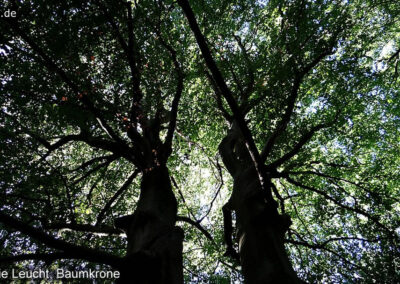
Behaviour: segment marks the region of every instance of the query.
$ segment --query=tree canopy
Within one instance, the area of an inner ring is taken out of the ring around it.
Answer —
[[[183,274],[185,283],[238,283],[242,282],[241,229],[237,206],[228,213],[222,209],[233,198],[239,183],[235,175],[250,165],[258,175],[245,179],[246,187],[256,181],[266,193],[255,197],[269,205],[275,202],[280,216],[288,216],[289,223],[282,236],[290,263],[299,278],[309,283],[395,283],[400,281],[400,106],[399,102],[400,4],[395,1],[363,1],[275,0],[127,1],[123,0],[61,1],[3,1],[0,9],[16,11],[17,17],[0,17],[0,189],[0,265],[7,268],[62,267],[77,269],[116,266],[133,247],[128,238],[135,234],[116,225],[115,220],[147,206],[161,210],[183,229]],[[165,165],[175,198],[163,195],[145,202],[145,177]],[[224,156],[224,143],[233,138],[228,150],[238,157]],[[226,223],[227,216],[233,219],[233,227]]]

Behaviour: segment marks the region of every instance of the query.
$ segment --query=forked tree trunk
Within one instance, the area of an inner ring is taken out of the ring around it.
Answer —
[[[219,148],[224,164],[232,176],[234,181],[233,191],[230,199],[225,208],[234,211],[236,215],[237,238],[239,245],[239,253],[243,276],[246,284],[259,284],[302,283],[296,275],[288,258],[284,245],[284,235],[290,225],[290,217],[283,215],[279,215],[276,208],[267,203],[257,173],[243,141],[238,134],[238,131],[233,128],[221,143]]]
[[[270,208],[266,202],[262,193],[257,174],[254,168],[250,166],[250,169],[243,171],[239,179],[235,181],[231,201],[231,205],[236,215],[236,223],[238,232],[237,236],[239,244],[239,252],[243,275],[247,283],[251,284],[272,283],[276,284],[283,283],[300,283],[296,275],[288,258],[284,245],[284,236],[290,224],[290,219],[283,215],[276,214],[276,208]]]
[[[136,211],[133,215],[123,217],[116,220],[116,226],[125,230],[127,234],[128,245],[126,261],[121,269],[121,274],[120,283],[152,283],[179,284],[183,283],[182,243],[183,239],[183,232],[180,228],[175,226],[177,210],[177,203],[171,187],[168,169],[164,166],[159,166],[143,174],[141,185],[141,191]]]

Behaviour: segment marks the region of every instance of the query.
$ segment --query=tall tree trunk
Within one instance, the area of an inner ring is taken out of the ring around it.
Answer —
[[[172,190],[168,169],[162,165],[144,173],[141,182],[141,191],[135,214],[122,217],[116,220],[116,226],[125,230],[127,234],[128,245],[126,261],[121,270],[121,276],[120,283],[160,283],[177,284],[183,283],[183,274],[182,251],[183,232],[180,228],[175,226],[177,210],[177,202]]]
[[[266,203],[265,194],[262,189],[258,175],[239,132],[234,126],[220,144],[219,149],[221,156],[226,167],[232,176],[234,181],[233,191],[230,200],[224,209],[234,211],[236,215],[237,238],[239,245],[239,254],[244,278],[246,283],[251,284],[257,284],[302,283],[297,277],[288,258],[284,245],[284,235],[290,225],[290,217],[278,214],[276,206]],[[232,233],[230,229],[225,235],[226,241],[228,245],[232,242],[231,237]],[[225,230],[231,226],[225,222]],[[271,185],[270,180],[265,183]],[[231,253],[233,248],[228,248]],[[224,212],[224,218],[228,214]]]

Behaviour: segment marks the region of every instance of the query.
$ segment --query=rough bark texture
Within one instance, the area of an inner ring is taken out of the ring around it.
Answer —
[[[251,159],[238,129],[234,125],[229,133],[223,140],[220,145],[219,150],[224,163],[234,180],[234,184],[231,197],[225,208],[234,211],[236,215],[237,238],[239,245],[239,252],[243,275],[246,283],[252,284],[271,283],[301,283],[294,271],[286,253],[284,245],[284,235],[290,225],[290,217],[283,215],[279,215],[275,206],[266,202],[265,198],[265,194],[262,189],[257,172]],[[231,234],[228,232],[224,237],[229,238]],[[268,180],[266,184],[272,184]],[[227,243],[232,242],[228,238]],[[231,251],[232,247],[227,249]]]
[[[159,166],[143,174],[141,185],[141,192],[136,211],[133,215],[125,216],[116,220],[116,226],[125,230],[127,234],[128,245],[126,261],[124,265],[121,269],[121,276],[120,283],[183,283],[182,245],[183,237],[183,232],[180,228],[175,226],[177,210],[177,203],[171,187],[168,169],[164,166]]]
[[[268,187],[271,183],[263,169],[263,160],[259,154],[255,143],[241,110],[217,65],[214,60],[206,39],[202,33],[188,0],[177,0],[185,14],[191,29],[195,37],[207,66],[221,94],[225,99],[233,114],[234,125],[228,135],[220,144],[220,152],[224,162],[234,180],[234,186],[231,198],[224,211],[231,209],[236,213],[239,242],[239,252],[244,276],[247,283],[299,283],[298,279],[292,268],[285,251],[283,237],[290,223],[290,219],[280,216],[277,212],[276,206]],[[233,241],[226,239],[228,245],[227,255],[234,255],[233,249],[228,246]],[[224,222],[225,229],[231,227]],[[264,202],[265,197],[269,202]],[[227,232],[226,237],[232,232]],[[263,179],[263,185],[259,180]],[[227,216],[226,211],[223,216]]]

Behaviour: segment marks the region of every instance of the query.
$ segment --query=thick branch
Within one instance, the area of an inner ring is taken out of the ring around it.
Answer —
[[[228,201],[222,208],[223,213],[224,233],[224,240],[226,244],[227,248],[226,249],[225,256],[227,256],[231,257],[237,261],[239,261],[239,255],[236,251],[233,246],[232,236],[233,232],[232,217],[232,210]]]
[[[1,194],[0,196],[5,199],[10,198],[14,198],[19,199],[32,201],[36,202],[40,202],[47,203],[50,207],[49,201],[46,199],[42,198],[38,198],[29,196],[25,193],[26,194],[14,193],[8,193],[4,194]]]
[[[288,152],[280,158],[270,164],[266,165],[268,166],[266,167],[271,169],[276,168],[284,163],[297,154],[308,141],[312,138],[314,133],[327,126],[324,124],[319,124],[311,129],[311,130],[307,132],[301,137],[299,141],[293,148],[293,149]]]
[[[380,239],[368,239],[357,237],[349,237],[343,236],[345,237],[336,237],[330,238],[322,242],[318,243],[311,244],[307,242],[301,242],[293,240],[289,240],[287,239],[284,241],[295,244],[300,244],[306,246],[310,248],[316,248],[314,249],[321,248],[325,248],[328,243],[339,241],[350,241],[352,240],[364,242],[375,243],[380,241]]]
[[[184,76],[182,68],[177,59],[176,52],[167,42],[163,40],[159,31],[158,30],[158,34],[160,42],[165,48],[169,53],[174,65],[175,70],[177,77],[177,84],[174,98],[172,104],[170,112],[170,121],[168,127],[167,135],[164,144],[166,152],[164,159],[167,159],[171,152],[171,149],[173,134],[175,130],[177,117],[178,107],[181,96],[184,86],[183,87]]]
[[[83,224],[63,223],[54,223],[52,224],[44,225],[44,228],[50,230],[69,230],[81,232],[95,233],[100,234],[115,235],[119,235],[123,233],[122,231],[110,226],[105,226],[103,225],[99,226],[95,226],[88,224]]]
[[[261,161],[265,163],[265,161],[272,150],[277,138],[284,132],[289,122],[294,109],[296,98],[297,100],[298,93],[300,86],[301,80],[297,75],[294,81],[291,92],[286,103],[286,107],[285,112],[281,119],[276,128],[269,137],[261,153]]]
[[[65,136],[60,139],[55,143],[50,145],[48,143],[46,144],[44,139],[38,140],[41,143],[47,148],[48,148],[48,152],[40,159],[43,160],[48,156],[54,151],[70,142],[74,141],[78,141],[82,139],[83,137],[82,133],[77,135],[69,135]],[[38,136],[34,138],[37,139]]]
[[[357,269],[361,269],[363,268],[359,265],[355,264],[355,263],[350,261],[346,258],[342,256],[335,251],[326,247],[322,247],[318,245],[312,244],[310,244],[306,242],[299,241],[287,239],[285,239],[286,242],[297,246],[298,245],[310,248],[316,250],[324,250],[338,257],[344,261],[345,262],[353,266],[359,268]]]
[[[262,161],[265,162],[268,156],[271,152],[276,140],[286,129],[290,121],[295,105],[298,95],[301,83],[304,77],[318,64],[327,56],[333,53],[333,48],[336,40],[332,40],[330,45],[322,52],[317,56],[308,64],[300,70],[295,74],[293,83],[292,88],[286,103],[286,108],[282,118],[273,132],[268,139],[262,151],[261,156]],[[338,37],[336,34],[334,38]]]
[[[0,263],[10,263],[29,260],[39,260],[44,261],[47,263],[52,262],[58,259],[69,259],[74,258],[72,254],[63,252],[58,252],[60,253],[38,253],[24,254],[9,256],[3,255],[5,256],[0,256]]]
[[[24,31],[20,29],[16,21],[9,25],[21,38],[25,40],[36,53],[43,59],[44,63],[48,70],[52,72],[56,72],[59,76],[72,90],[76,94],[81,94],[85,93],[69,78],[65,71],[58,66],[44,51],[44,50],[37,45]],[[126,145],[124,141],[118,136],[108,124],[102,116],[97,108],[93,104],[89,99],[87,95],[82,95],[81,100],[86,107],[94,114],[98,121],[100,125],[110,137],[112,137],[115,141]]]
[[[106,213],[111,207],[115,200],[125,192],[131,184],[136,177],[140,171],[139,170],[135,170],[128,178],[121,187],[105,205],[98,215],[96,223],[96,225],[100,224],[104,217]]]
[[[260,179],[261,187],[265,190],[267,199],[272,205],[276,203],[273,199],[271,191],[265,188],[266,174],[263,168],[263,164],[249,128],[239,107],[231,91],[228,87],[224,79],[213,58],[205,38],[198,25],[197,21],[188,1],[189,0],[178,0],[178,3],[184,12],[189,23],[189,25],[195,37],[200,49],[207,66],[211,73],[222,94],[227,102],[233,113],[234,119],[236,120],[239,127],[245,140],[248,150]]]
[[[79,166],[71,170],[72,172],[85,169],[87,167],[88,167],[93,164],[99,161],[106,160],[107,160],[115,155],[109,155],[105,156],[101,156],[93,158],[90,160],[83,163]]]
[[[113,266],[118,266],[120,259],[119,257],[103,252],[93,249],[69,243],[63,240],[57,239],[50,235],[36,228],[30,226],[19,220],[9,216],[1,211],[0,214],[0,222],[20,232],[29,236],[37,241],[42,243],[52,248],[60,250],[68,253],[75,258],[82,259],[93,262],[102,263],[107,264]]]
[[[394,58],[399,57],[400,51],[400,49],[398,49],[388,60],[387,62],[390,63]]]
[[[185,198],[176,181],[173,176],[171,176],[171,180],[174,186],[178,191],[179,194],[189,213],[193,218],[194,219],[196,220],[196,216],[193,213],[190,207],[186,202]]]
[[[356,213],[364,216],[373,221],[379,227],[393,234],[387,227],[380,223],[377,217],[373,216],[366,212],[358,208],[348,206],[343,204],[337,200],[330,196],[330,195],[323,191],[303,184],[294,180],[287,175],[285,178],[287,181],[294,185],[313,192],[317,193],[322,196],[331,201],[338,206],[345,209]]]
[[[52,151],[72,141],[84,142],[90,146],[100,149],[108,151],[114,153],[114,155],[109,155],[115,157],[123,157],[130,161],[131,161],[135,164],[140,164],[138,160],[135,157],[133,152],[131,148],[125,144],[121,144],[117,142],[104,139],[97,137],[92,137],[85,133],[81,133],[77,135],[69,135],[60,139],[60,140],[51,146],[50,143],[46,142],[48,146],[44,145],[49,149],[53,149]],[[41,158],[41,160],[44,160],[46,156]],[[44,142],[45,141],[43,138],[39,138]],[[33,138],[37,139],[36,137]],[[48,155],[49,153],[45,154]]]
[[[131,72],[132,80],[132,84],[134,96],[134,101],[132,105],[132,109],[137,106],[135,103],[137,104],[140,102],[142,95],[140,88],[140,72],[137,66],[137,58],[135,57],[136,53],[135,43],[133,29],[132,8],[130,2],[126,3],[127,8],[128,12],[127,18],[128,34],[128,44],[124,39],[119,28],[112,15],[108,11],[101,1],[96,0],[96,3],[100,8],[106,17],[113,30],[122,49],[128,61],[128,64]]]
[[[136,165],[140,166],[142,164],[140,160],[137,159],[133,152],[131,148],[125,144],[121,144],[116,142],[103,139],[97,137],[93,137],[87,136],[80,140],[80,141],[84,142],[93,147],[105,150],[113,153],[119,156],[123,157],[132,162]]]
[[[214,203],[219,194],[222,187],[224,183],[223,184],[223,180],[221,176],[221,183],[220,183],[214,196],[210,203],[209,207],[207,211],[199,220],[200,223],[204,218],[208,216],[212,209]]]
[[[202,233],[206,236],[206,238],[213,242],[214,242],[214,240],[210,233],[205,229],[202,227],[200,223],[193,220],[188,217],[182,216],[177,216],[177,221],[182,221],[187,223],[193,226],[199,230]]]
[[[254,69],[248,53],[246,49],[239,36],[234,35],[234,37],[240,48],[243,54],[246,64],[248,72],[248,75],[249,79],[246,87],[243,91],[244,96],[243,100],[247,99],[247,98],[252,92],[253,91],[255,82]]]
[[[211,74],[206,70],[204,71],[214,91],[217,104],[217,107],[220,111],[223,116],[228,122],[232,123],[233,118],[232,117],[225,108],[223,104],[222,98],[222,94],[219,88]]]
[[[112,156],[108,156],[110,157],[106,159],[106,161],[98,165],[92,169],[79,178],[73,181],[73,185],[78,183],[90,176],[91,174],[96,172],[102,168],[105,167],[107,168],[110,164],[118,158],[119,157],[115,155],[111,155]]]

